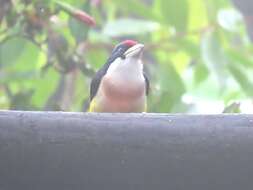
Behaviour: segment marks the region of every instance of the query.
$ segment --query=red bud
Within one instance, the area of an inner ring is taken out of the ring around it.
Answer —
[[[58,5],[65,11],[80,21],[90,26],[95,26],[96,23],[94,18],[85,12],[79,9],[77,9],[70,5],[66,3],[58,1],[56,1],[57,6]]]
[[[83,11],[79,10],[78,10],[74,12],[73,16],[79,20],[85,23],[90,26],[95,26],[96,24],[95,19]]]

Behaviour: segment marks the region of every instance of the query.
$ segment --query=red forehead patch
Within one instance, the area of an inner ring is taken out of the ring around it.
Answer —
[[[122,42],[122,44],[126,45],[130,47],[131,47],[137,44],[137,42],[133,40],[126,40]]]

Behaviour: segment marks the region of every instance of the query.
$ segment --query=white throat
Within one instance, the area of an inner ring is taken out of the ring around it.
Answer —
[[[131,58],[121,59],[122,58],[117,58],[110,66],[107,71],[107,76],[116,77],[120,79],[121,78],[128,81],[130,80],[142,79],[143,77],[143,65],[140,59],[139,59],[132,57]]]

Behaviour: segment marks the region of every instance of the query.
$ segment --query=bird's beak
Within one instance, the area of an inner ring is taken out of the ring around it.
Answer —
[[[142,53],[144,48],[144,45],[139,43],[140,44],[137,44],[127,50],[124,54],[124,55],[126,58],[135,56],[139,57],[137,56],[141,56]]]

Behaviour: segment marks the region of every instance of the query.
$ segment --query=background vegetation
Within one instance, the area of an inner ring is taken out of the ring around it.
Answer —
[[[18,0],[1,0],[0,17],[0,109],[85,111],[89,95],[89,84],[94,72],[104,64],[109,56],[114,45],[124,39],[134,39],[145,44],[145,52],[144,59],[148,75],[151,81],[151,93],[148,104],[150,112],[180,112],[195,113],[252,112],[253,80],[252,72],[253,68],[253,48],[249,38],[253,32],[253,18],[251,14],[253,8],[251,0],[234,0],[234,2],[227,0],[117,0],[67,0],[59,2],[54,1]],[[79,9],[93,16],[96,22],[95,27],[92,19],[86,21],[76,14]]]

